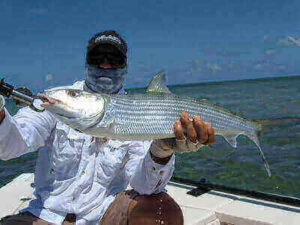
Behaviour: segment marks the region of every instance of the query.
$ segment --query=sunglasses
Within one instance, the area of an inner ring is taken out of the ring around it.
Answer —
[[[94,66],[98,67],[106,61],[113,67],[122,68],[126,66],[126,57],[125,57],[118,51],[114,48],[105,48],[103,45],[103,47],[91,52],[87,55],[87,63]]]
[[[124,67],[126,63],[124,57],[116,54],[106,54],[108,53],[99,55],[93,59],[92,58],[92,62],[90,64],[98,67],[105,62],[109,63],[110,65],[114,67],[118,67],[122,68]]]

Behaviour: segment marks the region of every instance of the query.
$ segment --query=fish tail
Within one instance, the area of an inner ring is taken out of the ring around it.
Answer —
[[[258,140],[259,132],[260,134],[262,128],[260,124],[256,122],[252,122],[253,126],[254,126],[254,130],[252,134],[246,134],[256,145],[258,148],[260,152],[261,156],[263,162],[269,177],[271,176],[271,171],[268,163],[264,153],[261,148],[260,145],[259,138]]]
[[[252,119],[251,122],[251,123],[254,127],[256,135],[257,135],[259,136],[263,129],[263,124],[262,126],[261,120],[256,119]]]

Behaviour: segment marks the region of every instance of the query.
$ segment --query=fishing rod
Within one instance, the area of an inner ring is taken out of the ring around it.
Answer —
[[[14,86],[4,82],[4,78],[2,78],[0,82],[0,95],[5,96],[5,97],[14,99],[16,102],[17,104],[19,101],[19,105],[21,105],[20,103],[27,105],[35,111],[38,112],[43,112],[44,110],[43,108],[39,106],[39,103],[43,100],[38,96],[34,96],[27,88],[23,88],[15,89],[15,87]]]
[[[253,198],[258,199],[274,202],[284,204],[300,207],[300,200],[299,198],[282,195],[268,193],[242,189],[230,187],[223,185],[211,183],[207,181],[205,180],[207,179],[202,179],[199,181],[195,181],[188,179],[176,177],[171,177],[171,181],[178,183],[195,186],[197,188],[195,188],[191,190],[186,193],[197,197],[203,194],[212,190],[219,191],[232,194],[245,196]]]

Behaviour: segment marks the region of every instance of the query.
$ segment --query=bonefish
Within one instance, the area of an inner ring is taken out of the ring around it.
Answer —
[[[205,101],[185,96],[176,95],[170,92],[165,83],[165,74],[159,74],[154,77],[149,85],[145,94],[114,94],[110,95],[101,93],[97,94],[75,89],[68,87],[61,87],[50,89],[45,91],[46,96],[56,99],[57,103],[45,107],[61,121],[78,131],[98,137],[107,137],[120,140],[146,140],[170,138],[175,137],[173,129],[173,124],[178,118],[182,111],[186,111],[190,116],[199,115],[203,121],[210,122],[215,130],[215,135],[221,135],[232,147],[237,148],[237,137],[240,135],[245,135],[251,139],[256,145],[260,152],[267,171],[270,177],[271,173],[268,164],[260,146],[257,133],[260,128],[256,124],[232,113],[225,109]]]

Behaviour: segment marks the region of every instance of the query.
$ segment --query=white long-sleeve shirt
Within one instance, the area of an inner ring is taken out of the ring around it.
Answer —
[[[149,194],[161,192],[171,177],[174,170],[175,158],[174,154],[166,165],[157,164],[152,159],[149,152],[151,141],[124,141],[96,138],[89,135],[77,132],[68,126],[58,121],[49,112],[38,113],[27,107],[19,110],[13,118],[6,109],[4,119],[0,125],[0,159],[7,160],[31,152],[38,150],[38,157],[35,172],[35,198],[24,211],[28,211],[40,218],[55,224],[61,224],[67,213],[76,213],[76,225],[98,224],[108,207],[113,201],[117,193],[121,192],[129,185],[140,194]],[[79,89],[83,88],[83,82],[77,82],[72,86]]]

